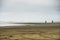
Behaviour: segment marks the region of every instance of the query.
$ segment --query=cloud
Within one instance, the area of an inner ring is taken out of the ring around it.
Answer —
[[[38,5],[36,4],[41,5],[50,5],[48,6],[53,5],[57,4],[56,3],[55,1],[57,0],[15,0],[16,3],[20,3],[18,2],[25,3],[31,4],[35,5],[33,4]]]
[[[57,9],[57,5],[56,0],[3,0],[2,4],[3,2],[2,7],[2,12],[0,14],[0,20],[7,21],[20,21],[25,22],[23,21],[27,22],[25,21],[32,21],[34,22],[39,21],[37,22],[47,20],[49,21],[53,20],[58,21],[59,20],[59,16],[56,10]]]
[[[8,5],[12,6],[17,4],[17,5],[21,4],[19,5],[24,5],[22,4],[27,5],[35,5],[48,6],[52,6],[57,5],[57,4],[56,0],[3,0],[4,5],[7,5],[10,6]]]

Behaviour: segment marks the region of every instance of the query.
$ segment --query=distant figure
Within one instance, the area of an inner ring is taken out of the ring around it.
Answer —
[[[52,22],[53,24],[53,19]]]
[[[47,22],[48,21],[45,21],[45,25]]]

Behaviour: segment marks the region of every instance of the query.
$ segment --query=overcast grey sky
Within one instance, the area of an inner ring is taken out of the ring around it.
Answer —
[[[60,20],[59,16],[60,18],[59,14],[60,15],[57,10],[58,10],[57,4],[57,0],[2,0],[2,2],[0,2],[2,4],[0,8],[1,9],[0,14],[0,21],[10,21],[23,22],[44,22],[45,20],[49,21],[49,22],[53,20],[56,21],[60,21]]]

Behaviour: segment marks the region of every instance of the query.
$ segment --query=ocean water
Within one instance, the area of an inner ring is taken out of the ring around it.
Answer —
[[[25,26],[27,24],[17,24],[5,23],[0,23],[0,26]]]

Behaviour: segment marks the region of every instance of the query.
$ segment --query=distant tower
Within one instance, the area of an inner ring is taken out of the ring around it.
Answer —
[[[45,21],[45,25],[47,23],[46,19]]]
[[[53,21],[52,19],[52,23],[55,23]]]

